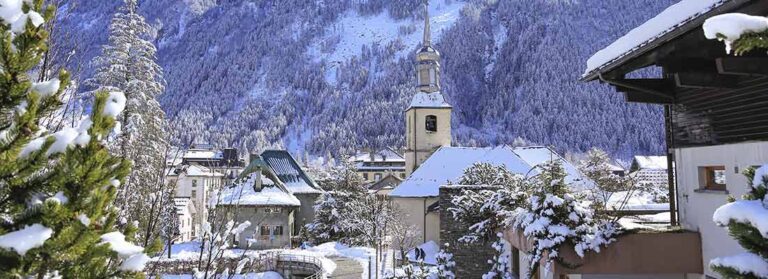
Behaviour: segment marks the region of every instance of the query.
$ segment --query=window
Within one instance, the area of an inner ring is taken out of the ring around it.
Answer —
[[[265,213],[279,213],[283,210],[282,209],[278,207],[279,208],[266,208],[264,209]]]
[[[382,175],[377,173],[377,174],[374,175],[374,179],[375,181],[379,181],[381,179]]]
[[[198,180],[194,179],[192,181],[192,187],[197,187],[197,181]]]
[[[191,193],[191,197],[196,197],[197,195],[196,196],[197,191],[196,190],[192,190]]]
[[[699,167],[699,176],[701,188],[705,190],[726,191],[726,172],[724,166],[707,166],[705,167]]]
[[[400,176],[400,177],[404,179],[405,177],[406,179],[406,177],[405,173],[401,173]]]
[[[426,116],[425,128],[427,131],[428,132],[437,132],[437,117],[434,115],[430,115]]]
[[[270,231],[269,226],[263,225],[261,226],[260,227],[260,235],[262,236],[266,236],[270,235]]]
[[[369,176],[368,175],[367,173],[363,173],[363,179],[367,181]]]
[[[273,235],[283,235],[283,227],[281,226],[275,226],[273,229]]]

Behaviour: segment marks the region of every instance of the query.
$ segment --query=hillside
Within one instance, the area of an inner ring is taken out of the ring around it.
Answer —
[[[213,0],[140,0],[142,12],[157,29],[158,58],[165,71],[167,90],[160,101],[171,121],[175,143],[181,145],[194,141],[257,149],[276,141],[295,152],[306,150],[313,154],[342,153],[365,147],[402,146],[404,129],[402,113],[414,92],[413,52],[420,41],[422,21],[419,0],[316,1],[294,0],[275,1]],[[443,56],[443,90],[454,107],[453,125],[456,142],[463,145],[485,145],[511,143],[519,137],[533,143],[554,145],[561,151],[579,152],[596,145],[623,159],[635,153],[658,154],[663,152],[663,120],[661,107],[624,103],[621,96],[607,86],[577,82],[590,55],[675,1],[669,0],[638,1],[600,0],[525,0],[478,1],[434,0],[430,12],[436,46]],[[106,29],[111,15],[120,1],[71,0],[62,5],[59,25],[64,29],[79,30],[78,34],[58,34],[56,39],[62,48],[76,49],[77,58],[87,61],[99,52],[99,46],[106,41]],[[90,75],[90,66],[84,63],[78,78],[85,79]]]

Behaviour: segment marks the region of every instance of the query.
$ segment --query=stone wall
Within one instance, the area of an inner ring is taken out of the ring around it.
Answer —
[[[455,221],[451,213],[448,209],[453,206],[451,201],[453,196],[461,194],[462,190],[470,190],[493,189],[493,187],[482,187],[474,186],[470,187],[454,186],[441,186],[439,193],[440,217],[440,235],[441,245],[448,243],[449,245],[446,251],[453,254],[453,259],[456,263],[455,272],[457,278],[479,278],[491,268],[488,262],[492,257],[495,251],[491,247],[492,241],[480,241],[470,244],[462,242],[457,242],[459,238],[468,232],[468,228],[471,224]]]

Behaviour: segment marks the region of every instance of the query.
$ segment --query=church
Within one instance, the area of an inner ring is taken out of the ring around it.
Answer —
[[[444,185],[457,182],[466,169],[477,163],[489,163],[493,165],[504,165],[513,173],[523,174],[536,173],[534,166],[552,160],[560,161],[568,175],[566,181],[575,183],[589,183],[574,166],[548,147],[541,146],[519,147],[502,146],[490,147],[460,147],[452,146],[451,120],[452,106],[441,92],[440,75],[440,53],[434,47],[431,40],[429,16],[425,4],[425,19],[422,45],[416,53],[417,92],[405,110],[406,136],[405,166],[406,179],[387,195],[403,221],[413,228],[415,233],[415,243],[419,244],[432,242],[443,243],[447,241],[440,238],[440,207],[438,202],[440,189]],[[407,249],[413,247],[401,247]]]

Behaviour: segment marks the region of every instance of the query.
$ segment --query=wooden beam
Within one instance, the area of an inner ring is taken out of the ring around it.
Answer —
[[[694,72],[718,73],[718,69],[716,63],[711,59],[699,58],[695,58],[687,57],[664,62],[665,63],[661,65],[666,73]]]
[[[646,92],[639,91],[628,88],[621,88],[620,91],[623,92],[626,101],[629,102],[639,103],[658,104],[673,104],[674,100],[673,96],[665,97],[650,94]]]
[[[713,73],[697,72],[679,72],[681,73],[674,73],[675,83],[677,87],[688,88],[735,88],[738,82],[738,78],[733,76],[726,76]]]
[[[715,60],[718,72],[721,74],[731,75],[752,76],[768,76],[768,58],[764,57],[722,57]]]

